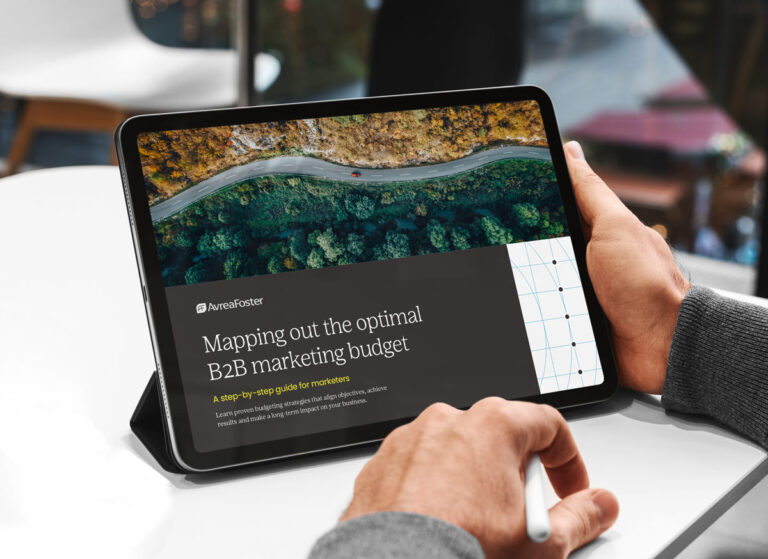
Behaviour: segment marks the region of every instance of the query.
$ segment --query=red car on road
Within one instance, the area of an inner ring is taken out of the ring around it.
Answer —
[[[352,177],[360,177],[361,175],[361,173],[357,171],[354,171],[351,173]]]

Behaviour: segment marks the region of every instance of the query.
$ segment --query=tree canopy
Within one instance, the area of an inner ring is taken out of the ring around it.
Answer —
[[[156,240],[165,284],[170,285],[279,273],[488,246],[559,236],[568,231],[552,164],[546,161],[512,159],[500,161],[452,177],[399,183],[366,184],[330,181],[313,177],[283,176],[260,177],[240,183],[197,202],[176,215],[155,224]]]

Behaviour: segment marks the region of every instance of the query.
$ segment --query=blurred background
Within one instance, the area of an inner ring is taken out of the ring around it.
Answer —
[[[682,265],[698,283],[768,297],[768,257],[764,202],[768,124],[768,0],[329,0],[0,0],[0,174],[12,174],[45,167],[114,164],[113,132],[120,121],[133,114],[251,104],[333,99],[395,93],[530,83],[543,87],[554,101],[563,138],[580,140],[593,166],[632,210],[670,242]],[[764,530],[748,527],[766,524],[764,504],[768,486],[764,481],[683,554],[689,557],[763,557],[768,544]]]
[[[633,211],[667,238],[696,280],[736,291],[768,295],[768,273],[759,273],[768,103],[768,2],[764,0],[548,0],[513,1],[291,0],[0,0],[4,16],[0,25],[0,167],[5,174],[43,167],[114,163],[112,130],[127,115],[148,112],[356,97],[367,95],[526,83],[542,86],[553,99],[564,138],[581,140],[591,162]],[[237,48],[255,57],[250,92],[238,91]]]

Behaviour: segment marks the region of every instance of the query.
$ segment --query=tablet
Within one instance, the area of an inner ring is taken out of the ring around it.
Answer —
[[[607,399],[616,388],[617,379],[605,318],[596,300],[585,265],[585,242],[551,102],[542,90],[530,86],[501,88],[133,117],[117,130],[118,151],[172,450],[179,465],[187,471],[205,471],[376,441],[438,400],[463,409],[489,395],[567,406]]]

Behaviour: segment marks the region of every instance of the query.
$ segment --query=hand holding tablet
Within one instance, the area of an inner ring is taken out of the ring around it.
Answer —
[[[175,461],[186,471],[204,471],[379,440],[437,400],[465,409],[488,395],[568,406],[606,399],[617,386],[607,328],[586,273],[585,243],[551,104],[541,89],[523,87],[139,117],[128,120],[119,130],[119,153],[164,402],[164,416]]]
[[[588,265],[597,296],[612,326],[615,354],[621,373],[622,384],[628,388],[642,392],[660,394],[665,381],[669,354],[680,306],[692,283],[681,273],[667,242],[658,232],[642,223],[621,201],[588,164],[578,142],[569,142],[565,146],[576,197],[587,230],[591,248],[588,257]]]

